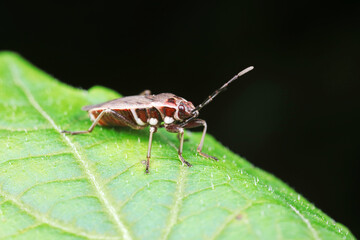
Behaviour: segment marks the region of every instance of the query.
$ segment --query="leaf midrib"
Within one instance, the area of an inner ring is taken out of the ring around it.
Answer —
[[[114,237],[98,235],[92,234],[90,235],[82,230],[74,227],[75,226],[67,226],[63,224],[56,220],[51,219],[51,220],[45,215],[39,213],[30,208],[24,204],[17,198],[15,198],[4,192],[0,189],[0,195],[1,195],[5,198],[3,202],[10,201],[15,205],[21,209],[21,210],[30,215],[40,222],[41,223],[36,223],[32,225],[25,229],[31,229],[42,224],[46,224],[50,226],[54,227],[63,231],[74,235],[77,236],[85,237],[91,239],[104,239],[109,240],[114,239],[114,240],[119,238],[115,237]],[[6,237],[10,237],[12,236],[8,236]]]
[[[93,174],[86,160],[86,158],[82,157],[75,145],[70,139],[69,137],[64,134],[60,134],[61,130],[54,121],[45,111],[39,104],[36,100],[32,94],[24,85],[18,76],[20,75],[18,69],[9,61],[7,61],[8,66],[9,64],[10,73],[14,82],[25,95],[30,104],[51,124],[52,128],[56,130],[62,137],[70,148],[72,153],[78,161],[87,176],[88,179],[95,189],[96,194],[99,199],[105,207],[107,213],[110,217],[120,233],[121,233],[124,239],[128,240],[132,239],[128,230],[116,212],[115,207],[111,203],[108,198],[107,194],[102,190],[99,183],[96,178],[95,174]]]

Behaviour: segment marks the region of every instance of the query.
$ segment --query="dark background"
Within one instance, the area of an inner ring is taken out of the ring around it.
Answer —
[[[274,174],[294,188],[330,216],[349,227],[355,235],[360,236],[359,203],[359,132],[358,97],[360,74],[360,1],[321,2],[307,1],[259,1],[213,1],[185,3],[171,3],[156,1],[135,1],[113,5],[96,1],[79,2],[70,4],[26,1],[22,2],[8,1],[0,2],[0,49],[18,52],[39,67],[64,82],[77,87],[88,88],[97,84],[106,86],[126,95],[133,95],[150,88],[154,93],[171,92],[198,104],[209,94],[242,69],[253,64],[256,69],[240,79],[201,112],[201,117],[208,121],[209,132],[225,145],[259,167]]]

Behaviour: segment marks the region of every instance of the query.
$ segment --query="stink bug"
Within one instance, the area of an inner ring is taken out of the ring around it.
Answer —
[[[139,95],[120,98],[103,103],[83,107],[81,110],[88,111],[90,117],[93,122],[89,129],[85,131],[62,131],[62,133],[69,133],[73,135],[77,134],[90,133],[94,128],[98,124],[102,126],[127,126],[136,129],[142,129],[150,125],[150,131],[147,155],[146,168],[146,173],[148,173],[153,135],[159,127],[164,127],[167,131],[179,134],[180,145],[178,151],[178,155],[181,161],[188,166],[193,166],[182,157],[184,138],[184,128],[193,128],[203,126],[203,132],[197,151],[201,156],[218,161],[217,158],[202,152],[202,149],[207,129],[206,121],[201,119],[197,118],[201,109],[209,103],[221,92],[225,90],[228,85],[242,75],[252,70],[252,66],[245,69],[236,75],[213,93],[203,102],[196,107],[191,102],[186,100],[171,93],[164,93],[152,95],[150,91],[146,90]]]

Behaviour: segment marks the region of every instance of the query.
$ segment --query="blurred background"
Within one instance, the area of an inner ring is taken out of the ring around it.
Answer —
[[[129,1],[115,5],[98,1],[80,1],[67,4],[50,1],[1,1],[0,6],[0,49],[16,51],[40,68],[62,81],[76,87],[87,89],[94,85],[103,85],[113,89],[124,95],[133,95],[150,88],[154,93],[171,92],[197,104],[239,71],[250,65],[255,65],[255,70],[240,79],[201,112],[201,118],[206,119],[209,126],[209,132],[225,145],[257,166],[277,176],[337,221],[347,225],[356,236],[360,237],[359,182],[359,100],[358,93],[360,85],[360,1],[327,2],[301,1],[257,1],[194,1],[190,3],[171,3],[160,1]]]

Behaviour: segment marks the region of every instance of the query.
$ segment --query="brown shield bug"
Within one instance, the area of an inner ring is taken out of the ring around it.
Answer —
[[[150,131],[147,155],[146,168],[146,173],[149,173],[149,165],[153,135],[159,127],[164,127],[167,131],[179,134],[180,144],[178,151],[178,155],[181,161],[188,166],[193,166],[182,157],[184,138],[184,129],[187,128],[203,127],[203,133],[199,144],[196,151],[202,156],[206,158],[210,158],[217,161],[217,158],[202,152],[202,149],[207,129],[206,121],[198,118],[199,112],[202,108],[212,101],[219,93],[225,90],[228,85],[242,75],[252,70],[252,66],[245,69],[236,75],[213,93],[202,103],[195,107],[191,102],[186,100],[171,93],[164,93],[152,95],[148,89],[139,95],[120,98],[103,103],[83,107],[81,110],[88,111],[90,117],[93,122],[89,129],[85,131],[62,131],[62,133],[69,133],[73,135],[77,134],[90,133],[94,128],[98,124],[102,126],[127,126],[136,129],[142,129],[150,125]]]

